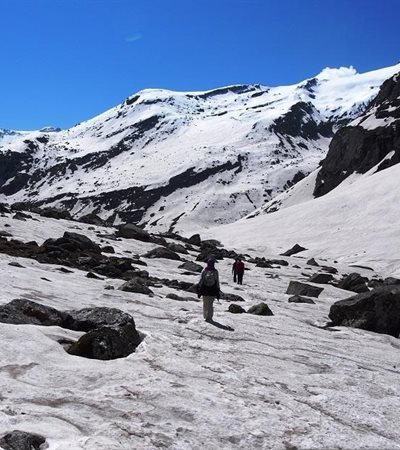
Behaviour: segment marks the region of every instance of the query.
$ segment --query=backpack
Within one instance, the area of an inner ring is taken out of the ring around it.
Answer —
[[[204,274],[203,281],[203,285],[208,287],[212,287],[216,285],[216,271],[214,270],[206,270]]]

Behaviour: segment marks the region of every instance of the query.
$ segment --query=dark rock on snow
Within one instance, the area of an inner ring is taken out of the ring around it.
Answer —
[[[116,234],[117,236],[128,239],[134,239],[143,241],[147,242],[151,241],[151,237],[149,233],[143,229],[133,224],[125,224],[120,226]]]
[[[113,327],[114,326],[121,326],[129,324],[134,324],[134,320],[132,316],[116,308],[100,307],[94,307],[92,308],[86,308],[79,310],[74,310],[66,311],[67,319],[64,327],[70,329],[78,331],[89,331],[100,327],[107,326]]]
[[[296,295],[312,297],[318,297],[323,290],[323,288],[318,287],[309,285],[307,284],[296,281],[290,281],[286,294],[292,295]]]
[[[236,294],[227,293],[221,292],[221,299],[230,302],[244,302],[245,300],[240,296]]]
[[[331,306],[329,314],[333,326],[346,326],[358,328],[379,333],[388,334],[397,338],[400,333],[400,286],[384,286],[374,289],[369,292],[361,293],[347,299],[338,301]]]
[[[260,304],[255,305],[250,308],[249,308],[247,312],[250,314],[266,316],[272,316],[273,314],[268,305],[264,303],[260,303]]]
[[[68,220],[72,220],[72,218],[70,214],[67,210],[64,210],[52,207],[45,207],[47,208],[40,209],[39,213],[41,217],[52,218],[59,220],[60,219]]]
[[[0,306],[0,322],[14,324],[28,324],[48,326],[59,326],[63,327],[67,318],[67,314],[51,307],[43,305],[24,299],[16,299],[4,305]]]
[[[138,293],[146,294],[149,295],[154,293],[147,287],[147,285],[146,280],[145,280],[141,278],[137,277],[133,279],[129,281],[128,281],[117,289],[125,292]]]
[[[194,234],[188,239],[188,243],[193,244],[191,245],[196,245],[200,246],[201,244],[201,238],[199,234]]]
[[[294,295],[288,299],[288,302],[293,303],[300,303],[315,304],[315,303],[312,299],[302,296],[298,295]]]
[[[315,259],[313,258],[309,259],[309,261],[308,259],[307,264],[312,266],[316,266],[318,267],[319,265]]]
[[[283,253],[281,253],[281,256],[290,256],[306,250],[308,250],[307,249],[297,244],[295,244],[292,248]]]
[[[188,254],[188,251],[183,245],[175,243],[169,243],[168,245],[167,243],[167,248],[172,251],[178,253],[184,254]]]
[[[175,260],[179,260],[181,259],[179,255],[171,250],[167,248],[162,247],[158,247],[152,250],[151,250],[144,255],[142,256],[149,258],[161,258]]]
[[[318,284],[327,284],[333,281],[333,277],[331,274],[317,273],[315,274],[314,274],[309,278],[309,282],[315,283]]]
[[[192,272],[201,273],[203,269],[203,266],[200,265],[190,261],[188,261],[182,264],[183,265],[178,266],[179,269],[183,269]]]
[[[197,302],[201,301],[197,298],[191,297],[182,297],[172,293],[166,295],[166,298],[178,301],[192,301]]]
[[[92,225],[101,226],[105,226],[106,224],[106,222],[94,213],[92,213],[82,216],[78,219],[76,219],[80,222],[81,222]]]
[[[228,312],[230,312],[234,314],[237,314],[246,313],[245,309],[241,306],[236,304],[230,304],[228,310]]]
[[[367,283],[368,280],[357,273],[352,273],[345,277],[340,281],[338,282],[337,286],[338,288],[359,293],[370,291],[368,290]]]
[[[5,450],[41,450],[42,446],[46,440],[43,436],[18,430],[14,430],[0,438],[0,447]]]

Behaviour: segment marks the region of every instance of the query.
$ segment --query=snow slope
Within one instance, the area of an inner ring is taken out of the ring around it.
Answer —
[[[177,450],[224,449],[370,449],[400,449],[399,341],[393,337],[347,328],[325,330],[318,327],[326,322],[330,304],[350,294],[328,285],[314,305],[288,303],[285,291],[290,279],[304,279],[302,272],[313,273],[301,258],[287,258],[291,266],[280,269],[264,269],[248,264],[243,287],[234,287],[231,282],[230,260],[221,261],[218,266],[224,292],[236,292],[245,298],[244,308],[265,300],[274,312],[274,316],[233,315],[226,312],[227,302],[216,303],[216,321],[232,327],[235,331],[227,331],[202,322],[200,303],[169,300],[164,296],[174,290],[164,287],[156,288],[154,297],[104,289],[106,284],[120,285],[122,280],[95,280],[86,278],[85,273],[75,269],[69,274],[62,273],[54,266],[0,254],[0,269],[2,284],[0,303],[4,304],[14,298],[25,298],[61,309],[101,306],[117,307],[133,315],[138,329],[147,335],[136,352],[125,358],[109,361],[90,360],[67,354],[57,340],[76,339],[81,333],[54,327],[0,324],[1,345],[0,350],[0,435],[16,428],[41,434],[47,438],[48,450],[151,450],[162,448]],[[26,242],[35,239],[40,244],[47,238],[60,236],[67,230],[83,233],[98,242],[97,232],[110,230],[59,220],[45,219],[33,214],[33,220],[17,221],[7,214],[0,218],[1,230],[8,223],[7,231]],[[147,259],[149,272],[157,276],[196,281],[197,277],[182,274],[178,261]],[[155,245],[136,241],[110,241],[120,256],[130,252],[142,254]],[[340,274],[353,269],[337,264]],[[23,268],[11,267],[9,262],[19,262]],[[371,271],[360,271],[371,276]]]
[[[205,92],[182,93],[152,89],[141,91],[121,104],[92,119],[60,132],[43,131],[24,134],[23,138],[0,142],[0,201],[43,203],[67,207],[77,216],[93,211],[113,221],[132,220],[155,230],[175,229],[189,231],[214,224],[231,222],[252,212],[286,188],[296,176],[305,175],[314,170],[327,151],[331,136],[335,130],[357,116],[377,93],[382,82],[400,69],[399,65],[359,75],[353,68],[326,69],[315,77],[292,86],[268,87],[257,85],[236,85]]]
[[[397,251],[400,245],[400,236],[398,232],[398,226],[400,222],[400,212],[397,206],[400,201],[400,163],[376,173],[376,167],[365,174],[354,174],[332,191],[320,198],[307,200],[295,205],[287,207],[271,214],[262,215],[249,219],[243,219],[233,224],[223,226],[209,230],[208,236],[221,240],[225,245],[238,248],[244,251],[249,248],[256,248],[260,251],[281,252],[298,243],[309,250],[300,256],[320,256],[352,264],[361,264],[377,269],[383,269],[395,275],[400,275],[400,257]]]

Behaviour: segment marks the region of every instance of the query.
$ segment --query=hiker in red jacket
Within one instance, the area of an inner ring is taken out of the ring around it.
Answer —
[[[237,282],[238,284],[242,285],[244,271],[244,269],[245,271],[244,264],[240,258],[236,258],[235,262],[234,262],[232,267],[232,271],[234,275],[234,282]]]

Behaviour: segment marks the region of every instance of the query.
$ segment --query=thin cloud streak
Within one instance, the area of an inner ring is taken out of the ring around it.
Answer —
[[[139,33],[137,33],[130,36],[127,36],[125,39],[125,41],[129,43],[138,41],[142,39],[143,37],[143,35]]]

